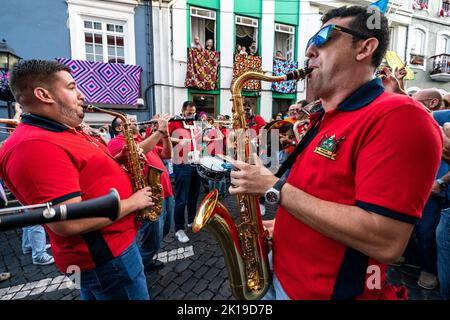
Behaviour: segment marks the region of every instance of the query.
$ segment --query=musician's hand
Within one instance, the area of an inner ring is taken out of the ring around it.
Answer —
[[[156,119],[158,122],[158,130],[160,130],[164,132],[168,133],[168,122],[172,117],[171,115],[167,114],[162,114],[157,116],[159,117]]]
[[[140,190],[131,195],[132,196],[128,199],[132,201],[129,201],[135,204],[137,208],[136,210],[140,210],[150,206],[151,206],[155,205],[151,197],[152,196],[151,189],[150,187],[146,187]]]
[[[114,159],[121,165],[123,165],[127,163],[128,159],[128,149],[126,144],[124,144],[124,145],[120,152],[114,156]]]
[[[249,164],[239,161],[228,159],[234,166],[235,170],[231,172],[231,186],[229,189],[230,194],[244,194],[263,195],[271,187],[275,184],[278,178],[273,175],[270,170],[265,167],[262,162],[256,154],[253,153],[254,165]]]
[[[139,158],[141,161],[145,162],[146,160],[146,156],[144,152],[143,148],[138,147],[137,150],[138,150]]]
[[[394,73],[396,79],[401,80],[407,75],[407,72],[405,64],[404,66],[399,69],[396,66]]]

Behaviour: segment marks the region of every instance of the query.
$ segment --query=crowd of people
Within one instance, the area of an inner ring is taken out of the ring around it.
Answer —
[[[260,199],[261,215],[266,204],[277,206],[276,218],[262,221],[266,230],[272,281],[263,299],[406,299],[406,289],[385,282],[388,265],[416,265],[421,271],[417,284],[425,289],[440,288],[443,299],[450,299],[450,278],[447,265],[450,261],[450,205],[448,201],[450,178],[450,114],[448,98],[435,89],[427,89],[408,94],[403,81],[406,69],[379,68],[390,41],[387,17],[381,16],[380,29],[368,29],[366,22],[370,15],[364,6],[334,8],[323,15],[321,29],[309,40],[305,55],[308,59],[308,85],[316,99],[290,105],[286,115],[278,114],[269,123],[254,112],[248,100],[243,103],[246,125],[250,133],[249,142],[259,155],[252,164],[228,159],[232,164],[229,181],[223,178],[208,182],[210,190],[218,189],[221,195],[252,195]],[[21,122],[0,149],[0,177],[11,192],[23,205],[50,202],[57,204],[74,203],[98,197],[115,188],[121,196],[120,218],[113,222],[106,218],[72,220],[43,225],[50,239],[54,261],[61,272],[66,272],[70,265],[78,265],[81,271],[81,298],[88,300],[115,299],[149,299],[150,295],[145,281],[146,273],[162,265],[155,259],[163,238],[173,229],[176,240],[183,243],[190,242],[186,229],[193,226],[203,177],[198,168],[207,157],[222,159],[235,144],[232,117],[200,114],[200,121],[189,120],[199,112],[194,102],[186,101],[180,106],[181,118],[177,121],[170,115],[156,115],[152,124],[141,130],[134,119],[113,118],[109,137],[82,125],[84,117],[84,98],[66,66],[54,61],[29,60],[19,62],[11,73],[10,86],[18,103],[22,106]],[[142,160],[150,167],[160,170],[161,195],[147,187],[134,191],[130,176],[129,138],[137,145]],[[271,152],[259,145],[266,129],[279,128],[280,146],[276,173],[269,168],[273,163],[261,160]],[[164,200],[158,221],[141,221],[136,218],[136,211],[155,206],[155,196]],[[248,53],[245,48],[236,48],[236,53],[251,54],[257,52],[256,41]],[[29,250],[24,229],[24,252]],[[196,36],[192,46],[202,47]]]

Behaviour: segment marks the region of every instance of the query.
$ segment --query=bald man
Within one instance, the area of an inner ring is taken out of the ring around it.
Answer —
[[[430,88],[432,89],[424,89],[417,92],[412,95],[412,97],[420,102],[426,107],[432,111],[435,111],[441,109],[443,100],[441,93],[436,89],[434,88]]]

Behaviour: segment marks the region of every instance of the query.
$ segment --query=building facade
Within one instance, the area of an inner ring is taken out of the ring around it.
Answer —
[[[136,116],[142,120],[149,119],[154,112],[153,81],[153,48],[151,26],[151,6],[149,1],[125,0],[4,0],[2,4],[1,15],[2,24],[9,27],[0,29],[0,39],[5,39],[20,57],[24,59],[46,59],[50,60],[60,58],[83,61],[95,61],[99,65],[116,64],[134,66],[140,66],[137,93],[138,98],[128,104],[114,103],[107,103],[102,106],[116,109]],[[111,116],[104,114],[86,114],[87,123],[100,124],[106,124],[111,123]],[[0,117],[7,118],[7,110],[0,100]],[[123,91],[112,93],[120,96],[126,93],[125,83],[123,87],[118,85]],[[92,87],[96,86],[93,81]]]
[[[442,89],[448,92],[450,88],[449,84],[450,80],[450,0],[411,0],[411,10],[413,10],[412,21],[408,35],[408,45],[406,58],[409,64],[415,71],[415,79],[407,84],[420,88],[435,88]]]
[[[250,0],[245,1],[235,0],[176,0],[172,1],[153,1],[153,11],[155,50],[155,95],[157,112],[165,111],[174,114],[180,113],[183,101],[190,99],[196,102],[199,111],[204,111],[211,115],[230,114],[232,106],[230,88],[233,78],[233,72],[236,67],[236,48],[238,44],[246,49],[249,56],[252,42],[255,42],[255,54],[262,70],[270,72],[274,70],[274,57],[279,50],[286,61],[291,61],[297,65],[302,66],[304,51],[300,49],[299,42],[303,31],[299,28],[301,2]],[[216,57],[220,57],[218,64],[218,80],[214,89],[205,90],[194,86],[186,86],[191,56],[190,50],[194,45],[196,36],[204,47],[208,38],[213,40]],[[305,95],[304,83],[300,82],[294,92],[278,92],[273,90],[271,82],[262,82],[260,90],[244,90],[243,94],[252,105],[255,111],[267,120],[271,119],[274,113],[287,110],[288,106]]]

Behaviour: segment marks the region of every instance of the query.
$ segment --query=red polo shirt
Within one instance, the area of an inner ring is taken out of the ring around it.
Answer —
[[[317,135],[296,160],[286,182],[317,198],[342,204],[354,206],[394,219],[413,224],[419,219],[431,189],[441,159],[442,139],[438,126],[420,104],[407,96],[385,93],[380,80],[376,79],[359,88],[336,109],[326,112]],[[274,234],[273,261],[274,271],[287,294],[293,299],[366,299],[379,297],[380,290],[367,288],[366,279],[373,274],[374,268],[380,271],[382,287],[385,283],[386,266],[345,245],[325,236],[301,222],[280,206],[277,212]]]
[[[163,171],[161,175],[160,182],[162,186],[164,194],[164,199],[173,195],[172,188],[167,170],[164,164],[161,159],[160,155],[162,151],[162,147],[156,146],[150,151],[146,154],[147,162],[151,165]],[[115,156],[121,151],[125,144],[125,138],[122,134],[116,136],[108,142],[108,149],[111,155]],[[143,141],[142,137],[139,134],[135,139],[136,143]]]
[[[176,121],[172,121],[174,122],[169,122],[168,131],[169,129],[169,134],[172,138],[181,139],[192,139],[189,147],[182,147],[180,143],[174,146],[174,164],[187,163],[187,156],[184,155],[184,151],[194,151],[194,142],[196,145],[196,150],[200,151],[199,142],[201,139],[201,131],[198,125],[193,131],[192,129],[193,135],[191,134],[191,130],[184,127],[184,122]],[[188,125],[194,125],[189,123],[188,123]]]
[[[78,196],[86,200],[106,195],[112,188],[116,188],[122,200],[132,196],[133,190],[129,177],[113,159],[106,153],[104,149],[86,135],[46,118],[34,115],[23,115],[23,122],[18,126],[0,151],[0,175],[16,198],[24,205],[37,204],[48,202],[56,204]],[[98,230],[79,235],[66,237],[55,234],[52,230],[45,226],[50,238],[54,258],[57,266],[61,272],[66,272],[69,265],[77,265],[83,270],[89,270],[120,255],[134,241],[137,230],[134,214],[130,214],[108,226]]]

